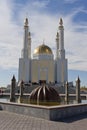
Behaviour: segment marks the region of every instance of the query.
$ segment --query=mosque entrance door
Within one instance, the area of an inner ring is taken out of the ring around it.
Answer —
[[[47,68],[43,67],[39,69],[38,78],[40,84],[46,84],[48,77],[47,71],[48,73]]]
[[[42,84],[46,84],[46,80],[39,80],[39,83]]]

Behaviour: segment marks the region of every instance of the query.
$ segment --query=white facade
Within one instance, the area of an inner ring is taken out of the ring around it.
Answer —
[[[54,59],[54,56],[52,50],[46,45],[44,43],[35,49],[33,56],[33,58],[31,58],[31,35],[29,31],[28,23],[28,19],[26,17],[24,25],[24,43],[21,58],[19,60],[19,78],[18,76],[19,81],[22,80],[25,82],[38,82],[36,83],[43,82],[47,82],[45,83],[53,82],[60,83],[64,84],[68,79],[67,61],[67,59],[65,59],[64,39],[64,30],[63,23],[62,19],[60,19],[59,26],[59,31],[57,32],[56,41],[56,59]]]

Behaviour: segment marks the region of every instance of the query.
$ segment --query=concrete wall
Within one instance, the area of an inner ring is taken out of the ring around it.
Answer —
[[[75,116],[79,114],[81,114],[87,112],[87,104],[75,104],[73,105],[65,105],[53,108],[50,109],[50,120],[57,120],[62,119],[68,117]]]
[[[46,109],[43,105],[42,107],[34,105],[30,105],[17,103],[9,103],[11,102],[8,103],[0,102],[0,110],[3,110],[16,113],[25,115],[34,117],[41,118],[45,119],[50,120],[49,117],[50,113],[49,115],[49,109]]]
[[[59,119],[68,117],[80,114],[87,112],[87,104],[81,104],[65,105],[58,106],[48,107],[43,106],[29,105],[25,104],[11,103],[6,103],[0,102],[0,109],[3,110],[16,113],[21,114],[23,114],[29,116],[38,117],[36,118],[41,118],[49,120],[53,120],[56,121],[54,120],[59,120]]]

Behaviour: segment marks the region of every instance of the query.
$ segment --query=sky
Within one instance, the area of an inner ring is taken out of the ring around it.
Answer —
[[[34,50],[38,45],[42,44],[44,38],[45,44],[46,44],[51,47],[55,56],[56,48],[56,41],[55,43],[56,34],[58,30],[59,20],[61,16],[63,18],[64,28],[64,44],[66,52],[66,57],[68,60],[68,81],[72,81],[75,83],[76,78],[79,76],[81,81],[82,86],[87,86],[87,0],[0,0],[0,86],[6,86],[11,83],[12,76],[15,75],[17,82],[18,80],[18,73],[19,59],[21,56],[21,51],[23,47],[23,41],[24,27],[23,29],[24,24],[24,20],[27,16],[29,20],[29,29],[31,33],[32,41],[32,55],[34,51]]]

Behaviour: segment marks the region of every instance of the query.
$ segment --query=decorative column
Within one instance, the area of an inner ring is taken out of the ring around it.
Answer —
[[[22,80],[20,87],[20,97],[23,97],[23,93],[24,83]]]
[[[16,81],[15,77],[14,75],[11,81],[11,85],[10,94],[10,102],[15,102],[15,93]]]
[[[22,103],[23,103],[23,94],[24,84],[23,79],[20,85],[20,93],[19,102]]]
[[[66,82],[65,87],[65,101],[67,105],[69,102],[69,89],[68,85],[69,87],[68,82]]]
[[[80,80],[78,76],[78,79],[76,81],[76,101],[77,103],[81,103],[80,90]]]

